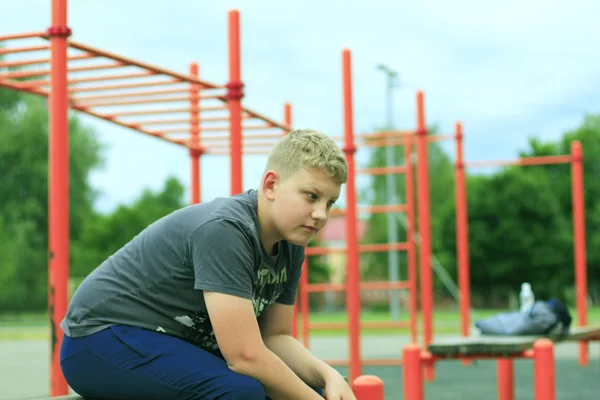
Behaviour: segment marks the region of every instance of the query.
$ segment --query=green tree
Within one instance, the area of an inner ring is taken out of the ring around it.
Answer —
[[[0,91],[0,180],[3,186],[0,192],[0,218],[2,231],[0,237],[3,243],[0,262],[0,286],[10,289],[0,296],[0,309],[11,310],[23,310],[44,309],[47,300],[48,190],[48,115],[45,99],[4,89]],[[101,164],[101,147],[91,129],[83,126],[76,117],[72,116],[69,121],[70,127],[69,155],[70,167],[70,240],[76,242],[92,211],[93,192],[88,182],[89,173]]]
[[[542,298],[560,295],[565,281],[565,266],[569,261],[569,255],[564,251],[570,241],[569,223],[562,213],[559,201],[552,189],[553,185],[551,177],[542,170],[528,170],[521,167],[509,167],[486,179],[480,179],[468,189],[470,266],[470,275],[472,291],[482,299],[491,302],[496,298],[506,298],[507,291],[518,291],[521,283],[525,281],[532,283],[537,294]],[[446,247],[455,250],[454,215],[448,213],[446,223],[445,233]],[[456,271],[455,263],[452,271]]]
[[[84,277],[106,259],[148,226],[162,217],[186,205],[183,200],[184,186],[175,177],[167,179],[162,189],[155,193],[147,189],[130,205],[120,205],[112,212],[106,215],[96,213],[85,226],[80,240],[74,244],[72,275],[76,280]]]
[[[494,300],[506,302],[508,291],[518,292],[521,281],[531,281],[538,298],[559,297],[573,305],[572,298],[574,288],[572,189],[571,168],[569,164],[521,166],[504,168],[490,175],[468,176],[468,198],[471,286],[474,297],[484,300],[482,305],[490,305]],[[581,141],[584,152],[584,181],[585,191],[588,276],[588,285],[591,294],[597,297],[600,278],[600,235],[592,228],[600,223],[600,209],[596,200],[600,194],[600,167],[597,161],[600,157],[600,116],[586,116],[580,126],[564,133],[560,139],[555,141],[544,141],[532,136],[526,149],[518,153],[518,157],[565,155],[570,153],[571,143],[575,140]],[[446,253],[451,255],[448,264],[451,268],[451,273],[456,276],[455,210],[449,210],[445,216],[441,236]]]
[[[600,300],[600,233],[594,228],[600,225],[600,206],[598,201],[600,195],[600,136],[600,114],[585,115],[580,125],[565,132],[559,140],[544,142],[531,139],[529,149],[520,155],[525,156],[561,155],[570,154],[572,141],[579,141],[583,147],[584,193],[587,251],[588,285],[590,293],[596,300]],[[572,185],[571,168],[567,166],[542,166],[534,168],[544,169],[551,177],[554,191],[558,198],[562,213],[569,223],[568,230],[571,236],[573,231],[572,220]],[[573,238],[563,250],[570,258],[563,268],[565,279],[564,286],[572,288],[574,283],[573,252]]]

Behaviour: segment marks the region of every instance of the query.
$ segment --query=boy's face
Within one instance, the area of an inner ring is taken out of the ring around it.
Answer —
[[[266,193],[271,200],[271,220],[280,237],[295,245],[306,245],[327,223],[331,208],[340,195],[341,186],[334,181],[326,174],[319,170],[302,170],[282,181],[277,177],[272,189]]]

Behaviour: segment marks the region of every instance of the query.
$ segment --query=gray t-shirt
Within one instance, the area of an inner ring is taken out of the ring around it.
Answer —
[[[149,226],[99,266],[83,281],[74,294],[61,327],[68,337],[79,337],[89,335],[115,324],[134,326],[165,333],[181,338],[212,352],[218,353],[218,348],[207,312],[202,290],[208,290],[230,294],[252,300],[257,318],[272,303],[294,304],[304,257],[304,247],[280,240],[275,256],[269,256],[260,242],[257,214],[257,191],[250,190],[236,196],[216,199],[210,202],[188,206],[165,216]]]

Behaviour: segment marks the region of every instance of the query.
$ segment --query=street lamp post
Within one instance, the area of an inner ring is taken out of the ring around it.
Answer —
[[[382,71],[386,74],[386,129],[393,130],[393,90],[399,86],[398,77],[398,73],[392,70],[385,65],[379,64],[376,68]],[[400,280],[399,271],[398,252],[394,250],[389,250],[388,255],[388,277],[391,282],[396,282]],[[395,175],[388,172],[386,175],[386,199],[388,204],[399,204]],[[399,320],[400,316],[400,298],[398,290],[392,289],[390,292],[390,312],[392,320]],[[388,231],[388,243],[397,243],[398,239],[397,218],[391,213],[387,213]],[[385,154],[386,162],[386,166],[390,167],[397,164],[394,146],[392,137],[388,135]]]

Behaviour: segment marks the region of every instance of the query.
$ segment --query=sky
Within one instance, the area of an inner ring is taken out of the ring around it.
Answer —
[[[69,6],[69,25],[73,31],[72,40],[186,74],[190,62],[199,62],[202,79],[224,85],[228,76],[227,43],[227,12],[232,9],[240,10],[242,43],[242,79],[245,84],[244,105],[281,122],[284,102],[292,102],[294,128],[314,128],[336,137],[343,132],[341,72],[341,51],[346,48],[352,51],[355,132],[370,132],[386,122],[385,75],[374,67],[381,62],[399,73],[401,84],[393,93],[393,123],[400,129],[415,129],[415,91],[424,90],[427,124],[438,126],[442,134],[452,134],[457,120],[464,124],[466,160],[512,159],[527,146],[528,137],[533,135],[545,140],[556,140],[567,130],[577,127],[586,114],[600,112],[600,52],[593,46],[600,34],[600,2],[580,0],[563,1],[511,0],[481,2],[472,0],[405,2],[391,1],[323,1],[283,2],[259,0],[218,1],[192,0],[158,1],[72,0]],[[95,206],[107,213],[118,205],[134,201],[143,189],[160,190],[168,176],[176,176],[189,189],[190,160],[185,149],[84,115],[82,121],[94,129],[105,146],[103,167],[92,174],[92,186],[101,193]],[[0,11],[0,34],[45,30],[50,24],[50,0],[3,1]],[[229,195],[229,161],[223,156],[202,157],[202,200]],[[257,186],[266,156],[244,156],[244,190]],[[360,149],[357,154],[358,164],[366,162],[369,155]],[[453,159],[455,146],[450,142],[443,146]]]

